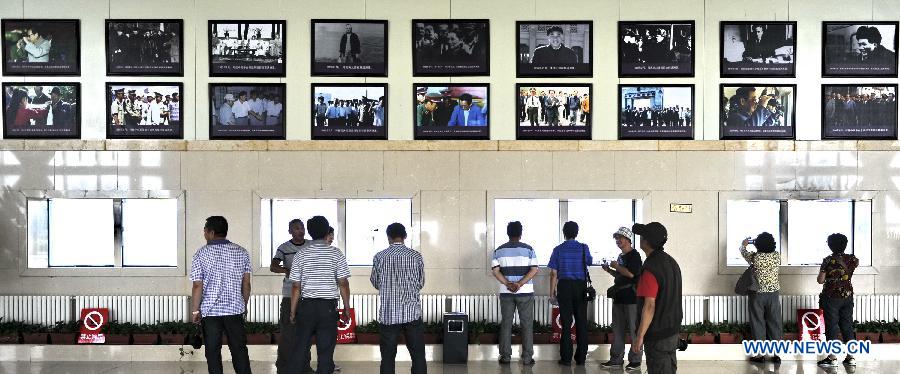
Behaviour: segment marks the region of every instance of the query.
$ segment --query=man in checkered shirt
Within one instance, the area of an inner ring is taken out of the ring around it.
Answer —
[[[196,252],[192,261],[190,278],[193,283],[192,296],[192,315],[194,323],[201,323],[209,374],[218,374],[223,373],[221,350],[222,342],[222,332],[226,334],[235,372],[239,374],[251,374],[244,320],[244,315],[251,291],[250,280],[251,267],[248,252],[242,247],[227,240],[228,222],[223,216],[210,216],[206,221],[204,228],[204,237],[208,243]]]

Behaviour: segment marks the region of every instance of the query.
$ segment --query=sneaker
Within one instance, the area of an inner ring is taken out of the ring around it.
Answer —
[[[636,370],[640,371],[641,369],[641,363],[637,362],[632,362],[634,363],[629,363],[625,368],[626,371]]]
[[[618,368],[623,366],[623,363],[615,363],[611,361],[607,361],[600,364],[601,367],[608,368]]]
[[[335,364],[333,373],[335,374],[339,374],[343,371],[342,370],[341,366]]]
[[[500,356],[499,361],[500,364],[510,364],[511,360],[510,357],[502,356]]]
[[[843,365],[848,366],[856,366],[856,361],[854,357],[848,355],[843,361]]]
[[[765,357],[763,356],[756,356],[750,358],[749,361],[753,363],[764,363],[765,361]]]
[[[780,364],[782,362],[781,358],[777,355],[773,355],[771,358],[771,360],[773,363]]]
[[[521,361],[522,365],[528,366],[532,366],[535,365],[535,360],[531,358],[523,358]]]
[[[826,357],[826,358],[817,362],[818,367],[835,367],[837,366],[836,359],[830,357]]]

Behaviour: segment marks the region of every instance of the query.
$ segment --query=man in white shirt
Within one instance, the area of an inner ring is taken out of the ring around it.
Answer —
[[[111,104],[110,108],[111,120],[112,125],[119,126],[124,124],[125,110],[125,106],[124,89],[116,89],[115,92],[115,98]]]
[[[247,99],[247,94],[245,91],[241,91],[238,95],[238,100],[233,103],[232,108],[232,112],[234,117],[235,125],[242,126],[247,126],[250,124],[249,119],[250,109],[251,111],[250,103]]]
[[[235,118],[233,113],[232,108],[234,104],[234,99],[233,95],[229,93],[225,95],[223,104],[220,106],[218,114],[218,121],[220,125],[225,126],[230,126],[235,124]]]
[[[32,62],[45,63],[50,62],[51,40],[45,39],[43,37],[40,30],[34,27],[31,27],[26,30],[25,36],[17,42],[17,48],[27,53],[28,62]]]
[[[533,87],[530,91],[530,95],[525,99],[525,103],[527,115],[530,126],[538,126],[538,112],[541,105],[540,100],[536,94],[536,91]]]
[[[277,125],[282,122],[281,117],[283,106],[279,96],[273,94],[271,101],[268,101],[265,112],[266,112],[266,116],[265,125]]]
[[[264,125],[265,121],[265,107],[262,99],[258,97],[258,92],[254,90],[250,94],[249,106],[250,110],[249,117],[249,124],[252,126],[259,126]]]

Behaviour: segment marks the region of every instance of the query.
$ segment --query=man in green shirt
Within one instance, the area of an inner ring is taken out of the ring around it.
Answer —
[[[434,117],[434,112],[438,105],[442,100],[442,96],[438,93],[429,93],[425,96],[425,100],[416,107],[416,126],[435,126],[436,124]]]

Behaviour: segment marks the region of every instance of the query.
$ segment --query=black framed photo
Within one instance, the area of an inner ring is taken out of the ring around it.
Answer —
[[[720,25],[720,77],[796,77],[796,70],[797,22],[792,21],[778,22],[772,21],[756,22],[734,21],[722,21]]]
[[[22,83],[4,82],[2,85],[4,93],[3,102],[4,111],[3,122],[3,137],[7,139],[79,139],[81,134],[80,83],[76,82],[32,82]]]
[[[823,77],[898,77],[898,62],[897,58],[898,40],[898,21],[873,22],[823,22],[823,48],[822,71]]]
[[[183,84],[179,82],[133,82],[121,83],[109,82],[106,85],[106,135],[106,139],[151,139],[162,138],[179,139],[183,138]]]
[[[694,138],[694,121],[695,117],[694,104],[694,85],[688,84],[642,85],[632,85],[620,84],[618,96],[619,105],[618,140],[633,139],[674,140],[678,139],[689,140]]]
[[[488,104],[489,90],[489,84],[467,83],[454,84],[428,83],[415,83],[413,87],[415,99],[413,117],[415,125],[414,136],[415,140],[426,139],[489,139],[490,135],[489,110]]]
[[[458,76],[486,76],[490,74],[490,58],[489,21],[485,19],[413,19],[412,24],[413,54],[413,76],[420,76],[453,75]]]
[[[720,84],[721,105],[720,110],[720,139],[794,139],[795,135],[796,101],[796,85],[792,84],[769,85],[765,86],[752,83]]]
[[[3,19],[0,23],[0,28],[3,35],[3,74],[9,76],[49,75],[60,76],[80,76],[80,21],[76,19]]]
[[[178,19],[158,20],[130,19],[106,19],[106,74],[110,76],[124,75],[141,76],[183,76],[183,36],[183,20]]]
[[[877,139],[894,140],[898,139],[898,125],[897,84],[822,84],[822,139],[848,139],[859,140]]]
[[[210,105],[209,136],[211,140],[224,139],[246,140],[250,139],[265,140],[281,140],[285,139],[286,114],[284,106],[286,98],[286,85],[282,83],[209,83]]]
[[[567,83],[556,84],[518,83],[516,87],[517,102],[516,111],[517,124],[516,129],[516,138],[534,140],[564,139],[573,140],[591,140],[592,122],[591,112],[592,84]]]
[[[266,20],[216,21],[210,20],[208,24],[209,30],[209,76],[216,76],[286,77],[286,21],[280,20]]]
[[[311,87],[313,107],[312,112],[312,140],[329,139],[358,139],[387,140],[387,84],[359,84],[355,83],[341,84],[323,84],[313,83]]]
[[[693,77],[695,56],[693,41],[695,33],[695,21],[618,21],[619,77],[656,77],[660,76],[675,77]]]
[[[311,52],[311,76],[348,76],[387,77],[388,35],[388,22],[384,20],[363,20],[341,19],[335,20],[313,19],[311,23]]]
[[[592,77],[592,21],[561,21],[557,22],[541,21],[516,21],[516,35],[518,48],[517,57],[517,77]]]

